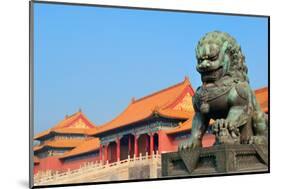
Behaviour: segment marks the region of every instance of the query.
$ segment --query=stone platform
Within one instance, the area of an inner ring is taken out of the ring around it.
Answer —
[[[250,172],[248,173],[261,172],[269,172],[268,165],[268,149],[266,145],[242,144],[237,145],[218,145],[206,148],[197,148],[190,150],[184,150],[177,152],[162,154],[162,177],[185,176],[192,176],[215,175],[226,174],[241,173]]]

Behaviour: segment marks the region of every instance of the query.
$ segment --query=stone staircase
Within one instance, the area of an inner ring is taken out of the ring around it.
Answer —
[[[34,186],[46,185],[65,184],[80,183],[93,182],[116,181],[125,180],[140,179],[159,178],[161,175],[161,154],[155,153],[157,154],[148,155],[147,152],[144,156],[140,153],[139,157],[130,158],[128,155],[128,159],[111,163],[105,162],[107,163],[89,162],[84,164],[78,169],[65,171],[65,172],[52,171],[38,172],[34,177]]]

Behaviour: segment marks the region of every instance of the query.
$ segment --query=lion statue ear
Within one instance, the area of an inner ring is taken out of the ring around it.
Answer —
[[[222,46],[222,50],[221,53],[225,54],[223,53],[227,53],[226,52],[230,47],[231,45],[227,42],[229,41],[225,41]]]

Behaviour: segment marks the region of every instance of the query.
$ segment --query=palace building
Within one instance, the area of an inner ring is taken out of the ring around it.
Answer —
[[[130,159],[134,159],[144,156],[152,156],[155,154],[159,154],[176,151],[180,142],[189,138],[192,125],[192,119],[194,112],[192,105],[192,98],[194,91],[188,79],[185,77],[184,81],[159,91],[138,99],[133,98],[127,107],[122,113],[112,120],[102,125],[97,126],[88,119],[81,110],[71,116],[67,116],[59,123],[52,128],[36,135],[33,139],[40,142],[33,147],[34,153],[34,175],[40,172],[53,171],[65,172],[77,169],[86,164],[109,164]],[[256,97],[263,111],[268,113],[268,88],[264,87],[255,91]],[[213,146],[215,139],[209,130],[203,137],[203,147]]]
[[[33,140],[39,141],[39,144],[33,147],[34,155],[34,174],[39,170],[43,171],[46,170],[63,170],[63,166],[65,162],[62,161],[58,158],[61,157],[65,154],[72,151],[77,148],[77,147],[90,142],[95,144],[93,145],[98,145],[100,141],[96,138],[88,138],[87,132],[96,128],[96,127],[80,110],[78,112],[70,116],[65,116],[65,119],[60,122],[52,128],[36,135]],[[69,168],[75,168],[79,167],[78,162],[76,167],[73,163]]]

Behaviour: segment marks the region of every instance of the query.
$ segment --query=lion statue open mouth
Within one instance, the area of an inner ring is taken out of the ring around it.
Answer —
[[[201,74],[202,86],[198,87],[193,98],[193,105],[195,112],[192,125],[191,138],[183,142],[179,146],[180,149],[199,147],[202,146],[202,138],[209,124],[211,119],[213,119],[212,130],[216,137],[216,144],[239,144],[244,143],[267,144],[267,120],[265,114],[262,112],[254,94],[250,87],[247,72],[247,67],[245,63],[245,58],[240,47],[237,43],[235,39],[228,34],[223,32],[215,31],[206,34],[198,43],[196,50],[197,65],[196,66],[197,71]]]

